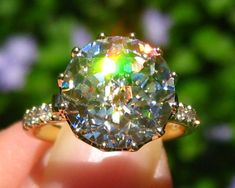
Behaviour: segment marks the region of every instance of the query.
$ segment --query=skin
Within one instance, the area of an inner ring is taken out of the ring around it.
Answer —
[[[81,141],[75,137],[68,126],[62,128],[54,144],[45,142],[26,134],[22,129],[22,123],[19,122],[0,132],[0,187],[22,188],[35,188],[39,187],[46,188],[61,188],[80,187],[78,188],[109,187],[115,188],[117,187],[151,188],[158,187],[168,188],[172,187],[171,177],[164,148],[160,139],[149,143],[144,146],[137,152],[103,152]]]

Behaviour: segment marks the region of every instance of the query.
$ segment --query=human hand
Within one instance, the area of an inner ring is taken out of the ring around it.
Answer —
[[[141,188],[156,187],[165,188],[172,187],[171,177],[164,148],[160,139],[149,143],[144,146],[137,152],[103,152],[77,139],[67,125],[62,128],[55,143],[51,144],[29,136],[22,131],[22,123],[19,122],[0,132],[0,187],[18,188],[35,188],[39,187],[46,188],[72,188],[76,187],[83,188],[105,187],[120,188],[128,187]]]

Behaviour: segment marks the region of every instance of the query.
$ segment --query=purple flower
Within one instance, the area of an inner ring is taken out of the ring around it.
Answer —
[[[25,65],[30,64],[33,62],[37,54],[37,49],[36,42],[31,37],[27,36],[13,36],[15,37],[11,37],[7,42],[4,49],[7,54],[12,55],[17,59],[16,62],[16,63],[20,63]]]
[[[222,142],[228,141],[232,139],[232,132],[230,127],[228,126],[230,125],[225,124],[224,125],[220,125],[214,126],[207,130],[206,131],[206,135],[205,135],[208,139],[213,140],[214,140]]]
[[[142,23],[144,31],[144,34],[147,39],[154,42],[158,45],[166,45],[168,42],[169,34],[169,30],[171,25],[171,21],[168,15],[160,13],[159,11],[152,9],[146,9],[144,13],[142,19]]]
[[[91,35],[89,31],[84,26],[78,25],[80,26],[77,26],[73,29],[72,34],[72,43],[73,45],[81,48],[82,47],[90,41],[91,41]]]
[[[6,41],[5,45],[1,48],[0,49],[0,90],[4,91],[8,91],[17,90],[22,88],[24,84],[26,75],[31,65],[35,59],[37,54],[37,48],[36,43],[31,37],[27,36],[12,36]]]
[[[228,188],[235,188],[235,175],[231,180],[230,184]]]

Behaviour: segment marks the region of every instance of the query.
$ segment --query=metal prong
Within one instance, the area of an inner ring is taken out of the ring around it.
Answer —
[[[172,76],[175,80],[177,77],[177,73],[175,72],[171,72],[171,78]]]
[[[129,35],[130,40],[131,39],[135,39],[136,37],[134,32],[131,32]]]
[[[60,105],[60,109],[63,110],[67,108],[68,106],[69,105],[65,102],[62,102]]]
[[[188,110],[192,110],[192,106],[190,105],[188,105],[187,108]]]
[[[58,75],[58,79],[63,79],[64,77],[64,73],[61,73]]]
[[[78,47],[74,47],[71,52],[71,57],[73,58],[77,56],[80,50]]]
[[[192,123],[194,123],[194,127],[195,125],[196,127],[200,125],[200,121],[198,120],[196,120]]]
[[[174,80],[174,82],[175,84],[178,80],[178,76],[176,72],[171,72],[170,74],[171,78],[175,79]]]
[[[158,47],[156,48],[157,56],[163,56],[163,51]]]
[[[68,107],[68,103],[65,101],[64,100],[61,94],[55,94],[57,95],[53,95],[52,100],[52,105],[53,111],[54,111],[58,112],[67,108]]]
[[[175,94],[175,104],[177,109],[179,105],[179,101],[178,96],[179,95]]]
[[[57,84],[59,88],[61,88],[63,81],[63,80],[65,76],[63,73],[60,73],[58,76],[57,80]]]
[[[101,32],[98,37],[100,39],[104,39],[106,37],[105,33]]]

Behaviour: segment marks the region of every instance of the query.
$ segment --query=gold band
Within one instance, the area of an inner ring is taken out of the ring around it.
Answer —
[[[88,44],[82,48],[75,47],[72,51],[72,58],[64,73],[59,74],[57,81],[59,89],[59,93],[53,96],[52,102],[53,106],[45,104],[39,107],[35,107],[27,111],[24,117],[24,128],[37,137],[45,140],[52,141],[56,139],[58,132],[62,126],[69,126],[77,137],[92,146],[105,151],[119,151],[123,150],[136,151],[144,145],[152,140],[159,139],[168,140],[181,136],[197,127],[200,123],[197,119],[195,110],[190,106],[179,103],[175,90],[175,83],[176,73],[171,72],[162,56],[162,50],[158,47],[152,47],[148,44],[135,38],[133,33],[130,37],[120,36],[111,36],[107,37],[101,33],[100,38]]]
[[[32,135],[40,139],[47,141],[54,142],[56,139],[61,127],[65,126],[69,126],[69,125],[66,119],[63,111],[53,111],[51,104],[45,104],[45,103],[40,106],[27,110],[24,116],[23,125],[24,129]],[[175,113],[173,113],[168,121],[165,126],[161,127],[161,132],[157,132],[156,135],[152,136],[152,140],[161,139],[164,141],[173,139],[184,135],[189,132],[193,131],[201,123],[197,119],[193,109],[189,106],[184,106],[183,104],[179,104],[178,109]],[[75,133],[79,138],[83,140],[83,137]],[[86,142],[91,145],[93,144],[88,141],[84,140]],[[134,151],[130,149],[129,151]],[[73,131],[75,130],[70,130]],[[101,149],[103,148],[98,148]]]
[[[61,127],[64,126],[69,126],[67,122],[68,121],[63,120],[61,121],[56,121],[39,125],[33,126],[31,128],[27,127],[24,126],[24,129],[28,131],[31,134],[43,140],[52,142],[55,141],[59,132]],[[173,122],[168,122],[165,127],[165,133],[160,138],[164,141],[173,139],[184,135],[186,131],[186,127],[184,125],[175,123]]]

